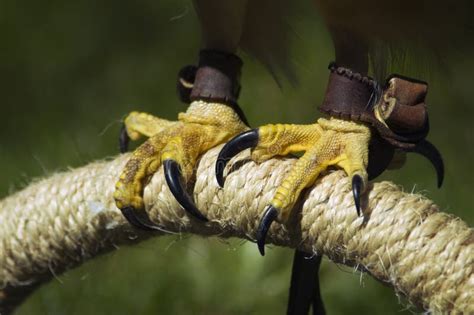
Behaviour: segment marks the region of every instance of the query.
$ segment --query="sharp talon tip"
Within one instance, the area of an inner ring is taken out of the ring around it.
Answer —
[[[125,207],[121,209],[120,209],[123,215],[130,224],[137,228],[147,231],[158,231],[168,233],[173,233],[162,228],[158,225],[154,223],[147,217],[143,216],[143,217],[138,215],[135,208],[130,206],[129,207]]]
[[[194,203],[189,195],[184,188],[181,180],[182,174],[179,166],[177,162],[170,159],[168,159],[163,162],[165,177],[166,181],[171,192],[180,205],[191,215],[196,218],[202,221],[207,222],[208,220],[199,210]]]
[[[356,207],[357,215],[359,216],[361,215],[360,198],[361,198],[362,184],[363,181],[361,176],[359,175],[354,175],[352,179],[352,188],[355,206]]]
[[[437,187],[441,189],[444,179],[444,164],[441,153],[439,151],[433,144],[428,141],[424,140],[418,143],[413,149],[409,150],[409,152],[413,152],[419,154],[428,159],[435,169],[437,176]]]
[[[120,131],[119,140],[119,147],[120,153],[124,153],[128,151],[128,149],[130,138],[127,133],[125,125],[123,124]]]
[[[264,242],[258,241],[257,242],[258,249],[261,255],[261,256],[265,256],[265,240],[262,241]]]
[[[225,144],[219,153],[216,162],[215,172],[216,178],[218,183],[221,188],[224,186],[224,171],[226,166],[231,159],[239,153],[246,149],[256,147],[258,143],[259,138],[258,129],[253,129],[238,135]]]
[[[437,188],[439,189],[441,188],[443,184],[444,178],[444,171],[442,171],[438,172],[437,173]],[[443,174],[440,174],[440,172],[442,172]]]
[[[266,237],[272,223],[274,222],[278,215],[279,211],[275,208],[273,206],[269,206],[262,217],[257,232],[257,243],[260,254],[263,256],[265,255],[265,243]]]
[[[224,186],[224,181],[223,170],[225,169],[225,165],[222,160],[219,160],[219,158],[216,162],[215,169],[215,173],[217,182],[220,188],[223,188]]]

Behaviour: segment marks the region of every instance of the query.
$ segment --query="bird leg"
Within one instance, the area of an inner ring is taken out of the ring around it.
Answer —
[[[216,166],[216,176],[220,185],[224,183],[223,172],[225,164],[241,150],[252,147],[251,156],[254,161],[261,162],[273,157],[298,152],[303,152],[292,170],[277,189],[273,198],[263,214],[257,233],[257,243],[260,251],[263,256],[266,235],[271,225],[275,220],[283,224],[287,223],[290,214],[302,190],[314,183],[321,173],[329,167],[342,168],[351,177],[355,208],[359,216],[362,210],[360,201],[367,185],[368,179],[376,177],[388,167],[394,155],[395,150],[420,153],[426,157],[433,163],[438,174],[438,184],[441,185],[444,169],[441,156],[434,146],[425,140],[428,130],[428,118],[424,101],[426,94],[426,83],[397,76],[390,76],[383,88],[373,79],[332,63],[329,67],[330,73],[326,95],[320,110],[329,115],[329,119],[321,118],[313,125],[268,125],[250,130],[235,137],[224,146],[219,155]]]
[[[170,121],[155,117],[149,114],[133,112],[125,119],[120,139],[121,150],[126,150],[129,139],[135,140],[142,136],[150,137],[134,151],[125,166],[116,185],[114,197],[116,204],[130,223],[139,228],[163,231],[159,226],[151,221],[146,214],[142,195],[144,187],[150,178],[163,163],[166,180],[170,190],[182,207],[194,217],[204,221],[208,220],[197,208],[186,190],[186,182],[191,178],[196,161],[202,153],[217,145],[226,141],[235,135],[248,129],[245,118],[237,104],[237,99],[240,87],[238,83],[242,62],[237,56],[224,52],[204,49],[200,54],[200,61],[197,67],[189,66],[182,69],[178,81],[178,89],[181,99],[191,103],[186,112],[179,114],[178,121]]]
[[[352,179],[352,189],[354,200],[354,205],[358,215],[362,213],[361,197],[365,190],[369,179],[377,176],[390,166],[392,161],[399,151],[420,153],[432,162],[438,174],[438,185],[442,183],[444,167],[441,156],[434,146],[425,140],[428,130],[428,118],[424,101],[428,86],[423,82],[392,75],[383,87],[367,75],[368,69],[367,45],[363,39],[355,34],[334,27],[330,27],[336,53],[336,63],[329,64],[330,74],[325,98],[320,108],[323,113],[329,115],[329,119],[320,119],[312,125],[268,125],[247,131],[233,138],[222,149],[216,162],[216,177],[219,184],[224,186],[224,169],[229,160],[244,149],[251,148],[251,158],[258,163],[273,157],[287,155],[291,153],[303,153],[276,191],[273,198],[264,211],[256,233],[257,244],[261,254],[264,255],[266,236],[274,221],[286,224],[302,190],[314,183],[321,173],[329,167],[342,168]],[[316,263],[305,261],[304,253],[296,252],[287,314],[296,315],[307,314],[311,301],[306,294],[300,293],[309,287],[318,298],[313,302],[313,313],[321,315],[325,313],[318,286],[314,288],[314,278],[318,279],[318,270],[321,256],[316,256]]]

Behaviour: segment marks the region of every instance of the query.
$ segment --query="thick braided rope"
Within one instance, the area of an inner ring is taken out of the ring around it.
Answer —
[[[397,293],[406,296],[410,303],[427,310],[444,313],[474,313],[474,280],[473,271],[474,249],[474,231],[458,218],[438,211],[438,207],[421,195],[405,193],[389,181],[371,185],[366,201],[365,218],[357,218],[349,183],[343,172],[337,171],[322,177],[302,198],[287,226],[274,224],[267,239],[277,245],[295,247],[326,255],[336,262],[357,267],[394,288]],[[42,282],[99,254],[113,249],[115,244],[136,243],[155,234],[138,231],[130,227],[114,204],[112,196],[115,182],[129,155],[122,155],[111,161],[92,163],[84,167],[55,175],[35,183],[0,202],[0,314],[8,313]],[[203,224],[187,216],[171,195],[166,185],[161,169],[146,187],[144,196],[150,217],[170,231],[253,239],[260,216],[277,187],[294,163],[294,159],[273,159],[259,165],[247,160],[248,155],[242,154],[237,158],[233,169],[227,177],[224,189],[219,189],[214,176],[214,164],[219,147],[205,154],[198,165],[193,198],[212,223]]]

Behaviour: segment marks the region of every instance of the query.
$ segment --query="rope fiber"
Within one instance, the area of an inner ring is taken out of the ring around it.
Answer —
[[[457,313],[474,314],[474,280],[473,271],[474,249],[474,231],[458,218],[440,211],[434,203],[421,195],[403,192],[390,181],[371,184],[363,201],[364,217],[357,217],[349,180],[342,171],[333,171],[320,178],[302,197],[287,225],[273,224],[266,240],[274,244],[326,255],[334,262],[356,267],[392,287],[396,293],[405,296],[410,303],[422,309],[437,313]],[[108,161],[97,162],[35,182],[24,189],[0,201],[0,314],[10,313],[36,288],[53,277],[121,244],[135,244],[149,237],[165,234],[138,231],[129,225],[116,207],[113,199],[114,185],[130,154],[125,154]],[[193,195],[198,208],[210,219],[210,223],[203,223],[187,216],[169,192],[161,168],[153,177],[145,188],[144,199],[149,217],[167,230],[180,233],[191,233],[205,236],[236,237],[253,240],[260,217],[276,189],[296,160],[288,158],[275,158],[258,165],[249,160],[248,152],[243,152],[233,162],[233,169],[229,170],[224,188],[219,188],[214,175],[214,165],[220,146],[204,154],[197,166]]]

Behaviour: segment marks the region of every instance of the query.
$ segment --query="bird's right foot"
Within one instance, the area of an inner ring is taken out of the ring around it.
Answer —
[[[395,149],[422,154],[432,162],[438,174],[438,186],[442,183],[444,169],[440,153],[428,142],[424,139],[428,131],[428,124],[424,102],[426,91],[426,84],[397,77],[390,78],[383,92],[373,80],[353,73],[347,69],[333,66],[331,70],[330,82],[322,110],[334,117],[327,119],[320,119],[313,125],[268,125],[242,133],[231,140],[224,146],[219,155],[216,166],[216,178],[220,185],[224,185],[223,167],[234,155],[247,148],[252,148],[251,158],[258,163],[276,156],[282,156],[292,153],[303,152],[294,167],[277,189],[272,200],[263,213],[256,235],[259,250],[263,256],[266,236],[272,222],[286,223],[295,204],[303,189],[313,184],[322,172],[332,166],[343,169],[352,179],[352,187],[355,209],[360,216],[362,209],[360,200],[370,178],[375,177],[388,167],[394,156]]]

